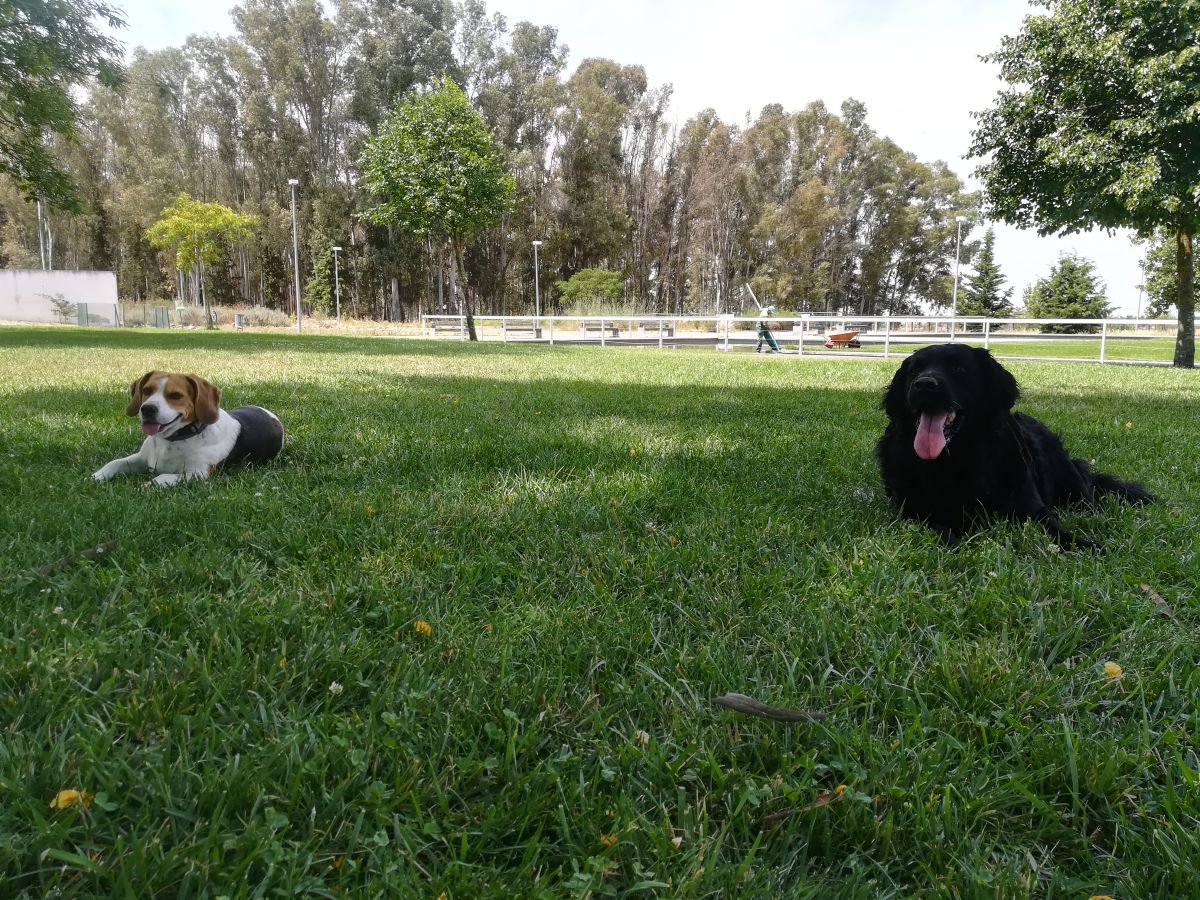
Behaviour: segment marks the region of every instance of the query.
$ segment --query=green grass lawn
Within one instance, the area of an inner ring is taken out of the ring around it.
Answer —
[[[1057,554],[1039,527],[996,524],[952,549],[887,510],[870,452],[884,422],[877,404],[896,361],[746,357],[720,353],[224,334],[169,334],[9,328],[0,341],[0,897],[345,896],[983,897],[1194,896],[1200,881],[1200,624],[1195,579],[1200,567],[1200,384],[1194,371],[1011,362],[1027,394],[1020,407],[1066,433],[1070,449],[1106,470],[1144,481],[1164,499],[1149,508],[1067,513],[1066,524],[1108,545],[1106,555]],[[129,383],[150,367],[195,371],[222,386],[227,408],[252,401],[277,411],[291,436],[278,463],[168,490],[144,490],[138,478],[93,485],[89,473],[135,448],[141,433],[122,413]],[[709,702],[727,690],[831,716],[793,726],[740,717]],[[36,569],[103,541],[118,542],[110,554],[41,576]],[[91,805],[50,806],[64,788],[93,794]],[[1138,584],[1147,583],[1174,611],[1169,617]]]

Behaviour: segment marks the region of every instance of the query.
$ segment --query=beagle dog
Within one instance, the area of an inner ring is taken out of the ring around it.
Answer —
[[[245,406],[227,412],[220,408],[220,389],[196,375],[151,371],[132,383],[126,415],[139,417],[146,438],[136,454],[113,460],[92,475],[93,480],[102,482],[123,474],[149,472],[155,475],[150,483],[167,488],[187,479],[205,479],[220,468],[243,462],[262,462],[274,458],[284,446],[284,431],[279,419],[269,411],[257,406]]]

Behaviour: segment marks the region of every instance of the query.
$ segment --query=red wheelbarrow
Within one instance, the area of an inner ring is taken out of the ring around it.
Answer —
[[[857,339],[859,331],[846,331],[828,334],[824,346],[831,349],[860,348],[862,343]]]

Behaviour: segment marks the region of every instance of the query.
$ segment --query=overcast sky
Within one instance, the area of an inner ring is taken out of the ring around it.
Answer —
[[[772,101],[794,111],[819,98],[834,112],[848,96],[866,103],[869,125],[924,161],[943,160],[973,187],[973,161],[965,160],[973,124],[970,112],[988,107],[1000,85],[994,67],[977,58],[997,48],[1003,35],[1016,33],[1031,7],[1023,0],[744,0],[731,3],[714,0],[490,0],[489,8],[506,16],[510,25],[521,20],[554,26],[570,49],[569,68],[588,57],[601,56],[644,66],[651,83],[673,85],[672,115],[679,125],[704,107],[712,107],[725,119],[741,123]],[[1019,297],[1024,287],[1046,273],[1061,252],[1078,252],[1094,261],[1117,309],[1133,314],[1137,305],[1140,251],[1125,233],[1110,237],[1101,231],[1056,239],[997,225],[997,260]],[[156,49],[179,44],[191,33],[230,33],[229,0],[192,3],[128,0],[123,4],[129,24],[122,36],[127,45]]]

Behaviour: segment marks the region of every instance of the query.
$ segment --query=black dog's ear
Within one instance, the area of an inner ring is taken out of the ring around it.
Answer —
[[[880,406],[892,420],[903,417],[907,410],[906,394],[910,359],[906,357],[895,373],[890,384],[885,393]]]
[[[997,410],[1002,412],[1011,409],[1019,399],[1020,389],[1015,377],[992,356],[989,350],[977,347],[972,349],[976,356],[986,387],[988,402]]]

